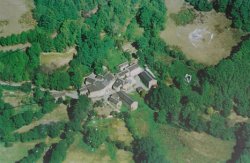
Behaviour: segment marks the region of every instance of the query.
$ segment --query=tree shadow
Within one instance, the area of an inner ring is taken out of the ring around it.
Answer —
[[[239,158],[244,149],[245,145],[245,139],[244,141],[243,131],[242,133],[244,126],[242,123],[238,129],[235,134],[236,136],[236,145],[234,147],[234,151],[231,156],[231,159],[226,162],[227,163],[235,163]]]
[[[56,143],[55,143],[51,145],[49,149],[45,154],[43,158],[43,163],[49,163],[50,161],[52,152],[56,146]]]

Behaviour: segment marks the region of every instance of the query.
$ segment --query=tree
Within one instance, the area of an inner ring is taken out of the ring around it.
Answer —
[[[159,146],[153,139],[149,137],[145,137],[138,140],[135,140],[133,146],[134,158],[135,162],[140,163],[168,163],[165,156],[162,152],[160,147]]]
[[[160,84],[158,88],[152,90],[146,97],[146,101],[147,103],[152,109],[157,110],[165,110],[166,115],[165,115],[169,121],[177,121],[179,117],[180,109],[180,91],[175,88],[171,88],[167,86],[164,84]],[[161,113],[163,112],[158,112]]]
[[[55,72],[51,75],[51,76],[49,80],[50,86],[51,89],[62,90],[63,90],[69,87],[70,83],[70,77],[68,73],[63,71],[57,71]]]
[[[98,148],[100,145],[104,143],[107,138],[108,135],[107,130],[103,129],[100,129],[97,127],[88,126],[85,130],[84,133],[84,139],[85,143],[89,145],[94,148]]]

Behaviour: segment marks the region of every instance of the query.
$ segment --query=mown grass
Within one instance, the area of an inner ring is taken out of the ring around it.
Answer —
[[[107,57],[104,62],[104,65],[108,67],[112,72],[116,72],[117,70],[117,66],[122,63],[126,61],[126,59],[123,54],[124,53],[118,50],[110,50],[110,51]]]
[[[170,18],[172,18],[176,24],[177,25],[179,25],[184,26],[193,22],[196,17],[196,16],[195,12],[191,9],[184,9],[179,12],[180,13],[174,14],[175,13],[170,14]]]
[[[68,150],[66,159],[63,163],[73,162],[77,162],[96,163],[101,163],[99,162],[106,163],[114,163],[118,162],[125,163],[129,163],[133,162],[132,158],[132,154],[133,153],[122,150],[118,150],[115,146],[111,147],[106,143],[102,144],[98,149],[94,150],[93,150],[83,142],[83,138],[81,133],[75,135],[75,139],[74,143],[70,146],[69,150]],[[111,149],[109,148],[114,148],[110,152]]]
[[[131,133],[128,130],[125,125],[124,121],[120,119],[114,118],[110,118],[112,119],[99,119],[91,121],[89,125],[97,127],[97,128],[107,130],[109,135],[109,138],[114,141],[120,141],[126,143],[124,144],[129,146],[133,140]]]

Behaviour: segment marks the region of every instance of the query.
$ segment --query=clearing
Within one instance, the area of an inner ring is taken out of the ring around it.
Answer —
[[[69,49],[66,52],[62,53],[53,52],[45,53],[41,53],[41,57],[40,59],[42,68],[43,66],[43,71],[48,72],[49,72],[53,70],[57,69],[64,66],[67,66],[69,63],[73,58],[73,57],[77,52],[75,48],[74,47]]]
[[[170,16],[172,14],[176,14],[181,11],[192,8],[191,6],[184,2],[184,0],[165,0],[168,11],[168,18],[165,30],[161,32],[161,38],[169,45],[173,47],[178,47],[183,51],[187,58],[206,65],[216,65],[220,60],[229,56],[233,46],[236,46],[240,39],[243,34],[239,31],[230,27],[231,21],[225,17],[225,15],[221,13],[217,13],[213,10],[209,12],[199,12],[193,9],[196,15],[195,20],[190,24],[183,26],[178,26]]]
[[[6,52],[7,51],[12,51],[10,50],[14,51],[20,49],[25,49],[32,46],[31,45],[30,43],[26,43],[24,44],[19,44],[7,46],[0,46],[0,51]]]
[[[2,22],[0,26],[0,37],[5,36],[7,36],[13,34],[17,34],[30,29],[34,27],[36,24],[35,20],[32,17],[31,11],[34,6],[33,1],[31,0],[1,0],[0,11],[0,21]]]
[[[69,163],[67,162],[74,163],[82,162],[91,163],[101,163],[99,162],[106,163],[118,162],[125,163],[132,163],[133,161],[132,157],[132,153],[121,150],[117,150],[116,155],[116,159],[114,160],[111,159],[110,156],[109,152],[107,148],[107,143],[101,145],[97,150],[94,151],[90,150],[92,149],[85,144],[84,144],[82,135],[81,134],[77,134],[75,137],[75,140],[68,150],[66,158],[67,159],[63,162],[65,163]]]
[[[69,120],[68,119],[67,106],[62,104],[61,104],[56,108],[52,111],[52,112],[45,115],[40,119],[31,123],[31,124],[24,126],[14,132],[16,132],[21,133],[26,132],[35,127],[36,126],[40,125],[41,124],[48,124],[52,122],[56,122],[63,121],[65,122]]]
[[[3,100],[7,103],[11,104],[12,106],[17,107],[24,104],[29,101],[29,98],[32,97],[28,94],[21,91],[16,91],[4,90],[3,93]]]
[[[108,119],[102,119],[92,120],[90,124],[88,125],[95,126],[98,128],[105,129],[103,130],[108,130],[110,140],[117,140],[123,142],[127,145],[129,146],[133,139],[131,134],[126,127],[124,121],[120,119],[115,118],[112,118]]]

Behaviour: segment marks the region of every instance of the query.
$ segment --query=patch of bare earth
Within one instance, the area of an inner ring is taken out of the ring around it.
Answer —
[[[40,58],[42,69],[45,71],[51,71],[59,68],[65,66],[67,66],[69,63],[73,58],[73,57],[77,52],[75,48],[74,47],[69,49],[66,52],[62,53],[52,52],[46,53],[42,53]]]
[[[249,118],[240,116],[241,115],[237,115],[233,110],[230,115],[228,117],[228,121],[227,121],[229,125],[229,126],[233,126],[238,123],[245,123],[249,121]]]
[[[32,45],[30,43],[26,43],[24,44],[19,44],[7,46],[0,46],[0,51],[5,51],[3,52],[10,51],[12,50],[13,51],[20,49],[20,50],[24,50]]]
[[[7,36],[13,34],[18,34],[24,31],[28,30],[34,27],[36,24],[35,20],[33,19],[31,14],[31,10],[34,5],[32,0],[1,0],[0,11],[0,20],[7,20],[8,22],[9,23],[5,25],[0,27],[0,37],[5,36]]]
[[[29,99],[29,95],[23,92],[19,91],[3,91],[3,99],[5,102],[10,104],[15,107],[19,106],[23,104],[23,102],[25,102],[28,97]]]
[[[239,41],[242,35],[238,30],[230,28],[231,21],[225,17],[225,15],[221,13],[217,13],[213,10],[209,12],[199,12],[195,10],[197,16],[192,24],[188,24],[184,26],[177,26],[173,20],[168,16],[165,30],[161,32],[161,38],[165,40],[167,44],[171,46],[178,47],[183,51],[187,58],[206,65],[213,65],[217,64],[220,60],[229,56],[233,46],[236,46]],[[166,0],[166,5],[168,9],[168,14],[177,13],[182,9],[189,8],[193,8],[182,0]]]

